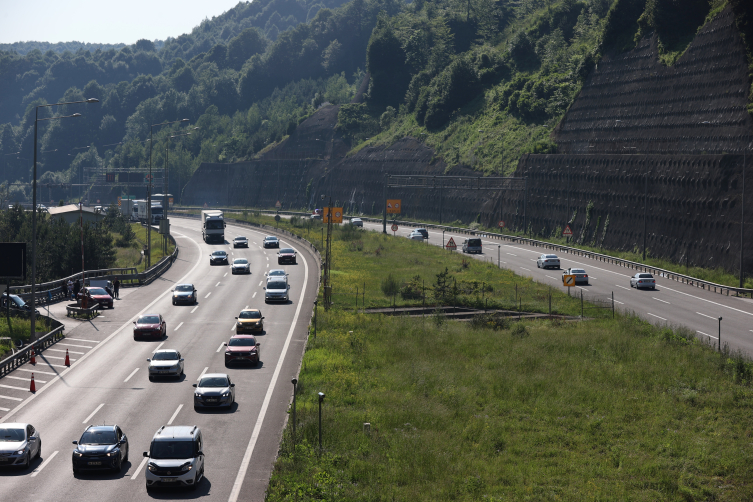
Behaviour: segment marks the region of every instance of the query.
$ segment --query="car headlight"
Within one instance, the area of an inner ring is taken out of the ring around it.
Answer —
[[[83,456],[82,453],[77,450],[74,450],[73,455],[74,457],[79,458]]]
[[[229,397],[230,395],[230,393],[231,392],[227,391],[222,394],[222,397]]]
[[[25,453],[26,449],[27,448],[23,448],[15,452],[15,454],[20,455]]]
[[[198,392],[197,392],[193,395],[197,398],[200,398],[201,396],[202,395]]]
[[[107,453],[107,454],[108,457],[112,457],[118,454],[119,453],[117,449]]]
[[[193,466],[189,463],[187,463],[182,466],[181,467],[181,471],[184,472],[189,472],[192,468]]]
[[[237,327],[241,327],[244,325],[240,322],[237,322]]]
[[[153,472],[157,471],[158,467],[155,465],[151,463],[148,466],[149,471]]]

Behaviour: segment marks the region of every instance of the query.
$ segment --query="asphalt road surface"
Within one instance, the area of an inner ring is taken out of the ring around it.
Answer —
[[[562,283],[563,269],[579,267],[585,269],[591,284],[577,287],[576,291],[582,289],[592,295],[610,298],[614,293],[615,307],[625,311],[631,311],[654,324],[683,325],[695,331],[698,338],[717,346],[719,335],[719,317],[722,317],[721,328],[722,344],[728,344],[731,350],[740,350],[753,357],[753,300],[723,295],[661,277],[656,277],[656,290],[630,288],[630,279],[637,271],[612,264],[601,262],[584,257],[558,253],[538,247],[508,242],[482,235],[483,254],[466,255],[497,264],[518,274],[566,290]],[[452,238],[457,245],[457,253],[461,253],[462,242],[470,235],[445,232],[429,229],[428,244],[441,246]],[[560,258],[562,270],[537,268],[536,260],[540,255],[554,253]],[[397,238],[407,238],[414,227],[401,226],[395,234]],[[364,222],[364,229],[382,231],[382,223]],[[393,234],[388,221],[387,229],[389,236]]]
[[[66,339],[45,351],[34,366],[26,365],[0,380],[0,422],[29,422],[41,433],[42,455],[29,469],[0,468],[0,500],[27,501],[135,501],[153,498],[169,500],[186,499],[263,501],[292,394],[291,377],[298,373],[318,282],[318,264],[308,248],[282,238],[282,244],[298,249],[298,265],[277,266],[276,250],[260,248],[264,233],[241,226],[227,225],[225,245],[202,242],[199,220],[172,217],[172,232],[180,247],[179,257],[167,273],[147,287],[123,289],[113,308],[91,322],[66,320]],[[205,477],[196,490],[155,490],[147,495],[144,474],[146,459],[142,456],[155,432],[163,425],[198,425],[204,433]],[[87,424],[119,424],[129,439],[131,452],[120,473],[87,474],[74,478],[71,465],[72,440],[78,440]],[[260,366],[224,368],[224,344],[234,332],[235,316],[246,306],[262,309],[266,331],[257,337],[261,344]],[[194,411],[192,385],[205,372],[228,372],[236,385],[236,403],[230,411]],[[177,348],[185,359],[185,375],[181,380],[148,381],[147,360],[157,348]],[[272,268],[285,268],[289,273],[291,301],[287,304],[264,305],[263,273]],[[158,341],[133,341],[132,321],[142,313],[161,313],[167,321],[167,337]],[[251,275],[232,275],[229,266],[209,266],[209,254],[216,249],[226,249],[232,258],[247,257],[251,264]],[[170,289],[182,282],[192,282],[198,291],[198,305],[172,306]],[[249,249],[232,249],[232,239],[240,234],[249,238]],[[34,396],[28,390],[32,371],[38,388]],[[70,369],[63,366],[66,348],[72,361]],[[52,312],[64,317],[59,305]]]

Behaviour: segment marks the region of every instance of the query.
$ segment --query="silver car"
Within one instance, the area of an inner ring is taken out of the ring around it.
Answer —
[[[202,376],[198,384],[192,384],[195,388],[194,397],[194,408],[211,407],[215,408],[224,406],[230,409],[235,401],[235,384],[231,382],[228,374],[218,373],[209,373]]]
[[[563,271],[563,275],[575,275],[575,283],[578,284],[580,283],[588,285],[589,283],[588,275],[584,269],[578,268],[570,268]]]
[[[363,227],[363,221],[359,218],[351,218],[350,223],[354,226],[359,227]]]
[[[537,268],[545,268],[543,269],[551,268],[560,269],[560,261],[557,255],[551,254],[542,254],[537,260]]]
[[[25,469],[29,467],[32,459],[40,458],[41,454],[41,438],[39,433],[31,424],[25,423],[6,423],[0,425],[0,467],[7,466],[19,466]]]
[[[424,236],[419,232],[417,230],[413,230],[409,235],[408,238],[412,240],[424,241]]]
[[[147,359],[148,364],[148,372],[149,380],[152,381],[156,377],[166,377],[170,376],[180,378],[184,373],[184,360],[181,355],[177,350],[169,349],[160,349],[155,352],[151,358]]]
[[[162,426],[155,434],[150,445],[150,451],[142,453],[148,460],[145,474],[147,491],[154,487],[187,487],[194,490],[203,478],[205,463],[203,437],[200,429],[195,426]]]
[[[269,277],[265,288],[265,303],[273,302],[275,301],[287,303],[289,299],[288,291],[290,287],[287,282],[287,278],[277,277]]]
[[[272,269],[265,273],[265,276],[269,279],[273,277],[281,277],[285,278],[289,275],[282,269]]]
[[[233,243],[233,247],[235,248],[240,247],[244,247],[248,248],[249,244],[248,243],[248,239],[243,236],[239,236],[234,238]]]
[[[236,258],[233,262],[231,270],[232,274],[241,273],[250,273],[250,264],[247,259],[243,258]]]
[[[651,274],[647,273],[638,273],[630,278],[630,286],[638,289],[645,288],[655,289],[655,280]]]
[[[280,244],[278,238],[274,236],[266,236],[264,239],[263,243],[263,247],[266,248],[279,248]]]

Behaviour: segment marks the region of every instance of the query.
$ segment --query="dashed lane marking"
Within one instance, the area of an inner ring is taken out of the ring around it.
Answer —
[[[133,370],[124,381],[124,383],[128,382],[136,373],[139,369],[140,368],[137,368]]]
[[[252,296],[252,299],[255,298],[255,297],[257,293],[258,292],[254,292]]]
[[[519,267],[524,270],[531,271],[531,270],[524,267]]]
[[[0,411],[9,411],[9,409],[7,408],[0,407]]]
[[[210,296],[212,292],[210,291],[205,297],[205,299],[209,297]]]
[[[655,317],[664,321],[666,321],[668,320],[664,318],[657,315],[653,314],[649,312],[646,313],[649,315]]]
[[[224,346],[224,343],[226,342],[222,342],[216,351],[216,353],[219,353],[220,351]]]
[[[94,416],[104,405],[104,403],[101,403],[82,423],[83,424],[85,424],[91,421],[91,420]]]
[[[190,312],[191,314],[195,312],[199,307],[199,305],[196,305]]]
[[[671,303],[664,300],[659,299],[655,297],[651,297],[655,300],[666,304],[670,304]]]
[[[615,286],[626,290],[630,290],[631,289],[620,285],[615,285]]]
[[[197,380],[200,380],[203,375],[207,372],[208,368],[209,367],[205,367],[201,373],[197,378]]]
[[[62,346],[66,346],[91,349],[94,347],[88,346],[74,344],[71,344],[62,342],[58,342],[56,345]]]
[[[154,352],[158,351],[164,344],[166,342],[163,342],[159,344],[154,350]]]
[[[54,451],[41,465],[32,472],[31,477],[36,477],[50,462],[53,458],[57,455],[58,451]]]
[[[719,340],[718,339],[718,338],[713,336],[697,330],[696,332],[708,337]]]
[[[0,395],[0,399],[6,399],[16,401],[22,401],[22,399],[20,398],[8,396]],[[25,388],[24,390],[26,390]]]
[[[33,369],[18,368],[18,369],[14,371],[22,371],[32,373],[36,373],[48,375],[56,376],[59,374],[58,373],[42,371],[41,370]]]
[[[0,388],[4,388],[16,390],[26,391],[30,390],[28,388],[13,386],[6,385],[2,384],[0,384]]]
[[[218,283],[214,286],[217,287],[219,286],[221,282],[216,282]]]
[[[6,375],[4,378],[10,379],[19,380],[26,382],[30,382],[30,378],[19,377],[10,375]],[[41,383],[43,384],[48,382],[35,378],[35,382],[37,383]]]
[[[180,322],[176,327],[175,329],[174,327],[174,331],[177,331],[184,323],[185,322]]]
[[[616,301],[618,300],[613,300],[614,302],[620,304],[620,305],[624,305],[624,303],[622,302]]]
[[[134,472],[131,477],[131,480],[135,480],[138,475],[143,468],[146,463],[148,459],[149,458],[143,458],[141,462],[137,468]]]
[[[715,320],[717,320],[717,318],[710,316],[699,312],[695,312],[698,314],[705,317]]]
[[[168,426],[171,425],[181,410],[183,406],[183,404],[180,404],[170,419],[167,423]]]

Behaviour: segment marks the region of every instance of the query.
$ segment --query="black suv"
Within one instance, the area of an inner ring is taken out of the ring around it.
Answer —
[[[89,425],[78,441],[72,441],[76,447],[72,454],[73,473],[76,475],[85,470],[112,470],[116,472],[121,472],[122,463],[128,461],[129,447],[128,439],[118,425],[111,425],[94,426]]]

